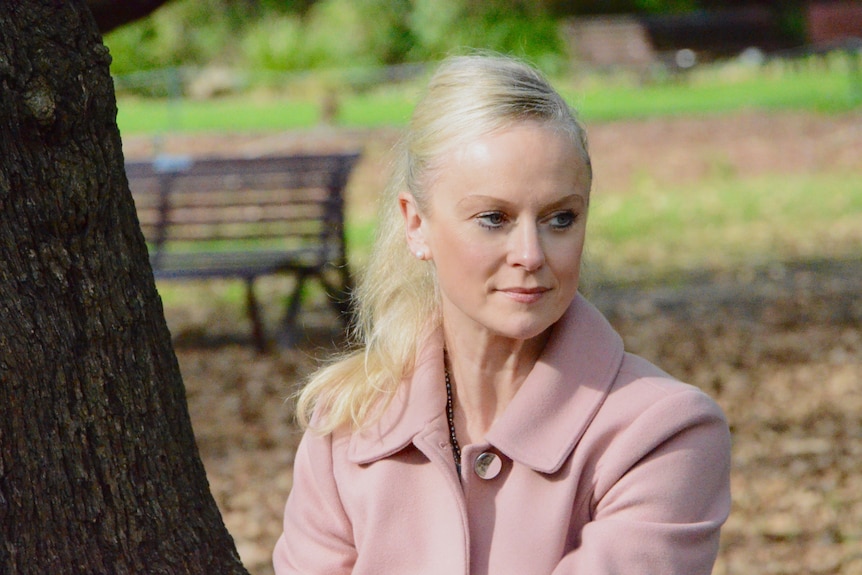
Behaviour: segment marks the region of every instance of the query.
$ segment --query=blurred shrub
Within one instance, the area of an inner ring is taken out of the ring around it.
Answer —
[[[307,53],[303,48],[304,40],[302,22],[298,16],[290,15],[274,15],[273,17],[260,19],[247,26],[240,41],[241,52],[247,65],[264,70],[299,70],[308,68]]]
[[[120,28],[105,37],[105,43],[109,48],[113,58],[112,70],[113,74],[124,74],[137,71],[184,65],[195,65],[218,61],[226,61],[233,57],[233,43],[229,41],[240,24],[236,10],[228,10],[220,0],[185,0],[169,3],[148,17]]]
[[[408,17],[408,25],[414,41],[407,57],[412,60],[435,60],[467,48],[491,50],[523,57],[538,65],[547,72],[555,72],[562,68],[566,58],[564,44],[559,33],[558,24],[544,8],[542,3],[525,0],[492,0],[481,2],[473,0],[414,0],[412,10]]]
[[[468,46],[477,46],[526,58],[547,72],[554,73],[561,71],[565,62],[565,49],[556,21],[541,9],[541,5],[528,1],[517,2],[498,0],[494,2],[482,3],[482,10],[467,17],[467,35],[464,44]]]
[[[525,57],[549,71],[559,68],[564,59],[564,46],[558,35],[556,22],[548,15],[543,3],[524,0],[335,0],[241,3],[224,0],[175,0],[145,19],[116,30],[104,39],[114,57],[113,74],[175,66],[198,66],[225,64],[254,69],[288,71],[322,68],[351,68],[434,60],[467,47],[493,50]]]
[[[396,5],[400,2],[389,2],[385,0],[320,0],[309,10],[305,31],[306,43],[305,48],[309,53],[309,67],[352,67],[384,63],[384,56],[388,51],[388,31],[397,20],[397,13],[388,9],[390,5]]]
[[[377,76],[373,71],[383,65],[395,64],[403,61],[412,44],[409,30],[404,25],[409,4],[409,0],[319,0],[301,17],[297,14],[287,14],[258,20],[244,30],[241,43],[242,55],[245,65],[253,69],[281,72],[292,72],[313,69],[318,71],[313,82],[292,81],[294,86],[303,85],[305,90],[324,93],[348,88],[359,89],[374,81]]]

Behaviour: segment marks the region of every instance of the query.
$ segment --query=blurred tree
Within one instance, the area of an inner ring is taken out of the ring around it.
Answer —
[[[671,14],[689,12],[696,10],[710,10],[760,7],[780,11],[785,10],[789,7],[804,5],[804,0],[789,0],[778,2],[767,0],[627,0],[536,0],[536,4],[543,4],[547,10],[556,15],[592,15],[630,13],[639,14]]]
[[[246,574],[209,490],[191,427],[183,386],[126,180],[107,50],[84,0],[0,2],[0,303],[0,573],[7,575],[40,574]]]
[[[493,50],[512,54],[529,59],[547,71],[554,71],[561,66],[565,50],[556,21],[550,16],[545,5],[546,0],[537,2],[530,0],[414,0],[412,12],[407,17],[414,41],[409,55],[415,60],[435,59],[467,47]]]
[[[634,13],[672,13],[690,10],[698,7],[699,2],[695,0],[540,0],[549,12],[557,16],[568,15],[592,15]]]
[[[304,14],[315,4],[317,0],[244,0],[250,4],[256,4],[264,11],[272,11],[286,13],[295,13]]]

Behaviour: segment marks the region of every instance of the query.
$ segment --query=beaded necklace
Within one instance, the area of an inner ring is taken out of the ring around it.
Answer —
[[[451,446],[458,476],[461,477],[461,453],[460,446],[457,440],[454,419],[454,407],[452,387],[448,368],[444,368],[447,399],[446,407]]]

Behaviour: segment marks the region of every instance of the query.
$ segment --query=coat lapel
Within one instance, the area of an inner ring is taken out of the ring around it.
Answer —
[[[596,308],[579,294],[572,305],[554,327],[554,332],[541,356],[516,395],[486,435],[486,439],[508,457],[540,472],[553,473],[560,469],[587,428],[609,393],[623,359],[624,352],[622,340]]]
[[[399,451],[411,443],[416,435],[423,431],[431,421],[440,417],[445,413],[446,398],[444,385],[443,348],[442,333],[438,331],[432,335],[423,347],[412,375],[399,386],[392,400],[379,419],[371,425],[352,434],[348,451],[348,458],[352,463],[365,464],[391,455]]]

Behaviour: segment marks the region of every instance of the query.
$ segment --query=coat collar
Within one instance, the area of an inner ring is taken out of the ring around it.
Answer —
[[[348,458],[352,463],[364,464],[392,455],[410,444],[416,436],[434,420],[445,415],[446,396],[444,382],[443,337],[439,329],[427,341],[421,350],[413,373],[399,385],[392,399],[379,418],[371,425],[358,430],[352,434],[348,451]]]
[[[557,324],[540,358],[507,408],[487,433],[486,440],[509,458],[543,473],[553,473],[561,467],[587,428],[609,392],[622,361],[624,352],[622,340],[596,308],[579,295]],[[359,464],[368,463],[392,455],[407,446],[430,424],[444,416],[446,399],[444,386],[442,333],[433,336],[423,348],[412,376],[405,380],[380,418],[374,425],[356,432],[351,437],[348,455],[350,461]]]

